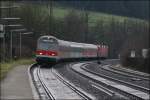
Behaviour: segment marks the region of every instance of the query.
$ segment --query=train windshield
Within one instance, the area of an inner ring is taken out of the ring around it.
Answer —
[[[38,49],[45,50],[56,50],[57,48],[57,41],[55,39],[49,38],[51,39],[45,38],[47,39],[42,39],[38,41]]]

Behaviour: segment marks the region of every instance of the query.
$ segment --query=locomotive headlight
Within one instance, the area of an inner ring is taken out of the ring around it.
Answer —
[[[53,53],[50,55],[55,56],[55,54]]]
[[[44,54],[40,52],[39,54],[41,55]]]

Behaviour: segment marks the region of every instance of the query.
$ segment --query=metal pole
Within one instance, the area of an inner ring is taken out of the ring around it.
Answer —
[[[22,48],[21,44],[22,46],[22,42],[21,31],[20,33],[20,57],[21,59],[21,55],[22,51],[21,53]]]
[[[88,40],[88,31],[89,31],[88,27],[89,15],[88,11],[87,10],[86,12],[84,8],[85,17],[86,28],[85,31],[85,42],[89,41]]]
[[[10,58],[12,61],[12,32],[11,30],[11,34],[10,45]]]
[[[48,34],[52,34],[52,29],[54,28],[52,27],[52,23],[54,23],[52,22],[52,16],[53,16],[53,4],[52,4],[53,3],[52,0],[50,0],[47,6],[49,10],[49,30],[48,31],[50,32]],[[47,34],[47,33],[46,33]]]
[[[4,31],[3,44],[3,48],[4,52],[3,50],[4,55],[3,53],[3,59],[5,63],[5,25],[4,27]]]

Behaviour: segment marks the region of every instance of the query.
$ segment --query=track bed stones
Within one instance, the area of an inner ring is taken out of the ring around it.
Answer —
[[[105,77],[105,78],[102,77],[98,75],[93,73],[93,71],[91,74],[91,71],[84,70],[80,67],[83,65],[85,65],[85,63],[77,63],[79,64],[74,64],[74,66],[72,66],[72,69],[82,75],[89,78],[94,81],[95,81],[100,84],[102,84],[106,87],[113,90],[114,91],[115,91],[122,94],[123,95],[127,97],[129,97],[129,99],[138,99],[136,100],[141,99],[145,99],[145,100],[149,99],[149,93],[146,93],[132,88],[122,84],[120,84],[116,82],[111,80],[111,81]]]
[[[57,67],[56,70],[58,70],[59,73],[68,80],[73,83],[76,87],[80,87],[81,88],[88,93],[94,96],[95,96],[96,99],[107,100],[111,100],[109,99],[113,100],[117,100],[115,99],[119,100],[123,100],[123,99],[117,96],[117,97],[109,95],[108,94],[104,92],[99,90],[99,89],[95,87],[91,84],[91,80],[88,79],[80,75],[72,70],[71,67],[72,66],[75,64],[73,63],[69,64],[65,64],[67,65],[64,67]]]
[[[126,84],[131,84],[136,87],[138,87],[142,89],[142,88],[146,90],[147,91],[149,91],[150,86],[149,85],[149,80],[138,77],[134,75],[131,75],[133,76],[127,74],[127,75],[123,73],[114,71],[113,72],[110,68],[109,70],[109,66],[112,66],[110,65],[102,65],[92,64],[88,64],[88,65],[84,67],[84,68],[93,72],[97,73],[97,74],[105,77],[105,76],[109,78],[110,79],[118,80],[118,82],[124,82]]]
[[[58,72],[54,70],[56,69],[50,68],[42,68],[37,66],[33,71],[34,72],[31,72],[35,86],[38,92],[40,99],[44,99],[42,100],[49,99],[79,99],[77,100],[84,99],[95,99],[92,97],[87,96],[86,98],[86,94],[83,94],[82,91],[83,90],[77,89],[69,84],[65,84],[68,83],[65,81],[68,81],[61,78],[60,77],[59,73],[56,73]]]

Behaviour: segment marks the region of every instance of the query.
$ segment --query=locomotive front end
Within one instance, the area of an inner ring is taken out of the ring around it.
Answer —
[[[43,64],[56,63],[58,60],[58,42],[56,38],[52,36],[43,36],[39,38],[37,44],[36,56],[36,60],[39,64]]]

